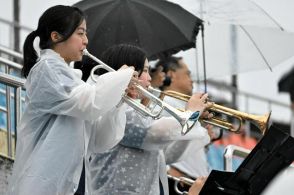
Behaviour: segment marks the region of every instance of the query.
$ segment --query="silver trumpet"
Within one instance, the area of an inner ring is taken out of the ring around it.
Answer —
[[[174,190],[175,190],[177,194],[184,195],[188,195],[188,192],[184,192],[179,190],[178,187],[179,183],[183,183],[189,186],[192,186],[194,182],[194,180],[184,177],[177,177],[169,175],[168,174],[168,178],[173,180],[175,181],[174,186]]]
[[[125,94],[123,95],[122,100],[141,114],[141,115],[146,116],[152,117],[154,119],[158,119],[163,111],[164,110],[168,112],[171,115],[178,120],[182,127],[182,129],[181,133],[184,135],[190,131],[196,122],[197,121],[193,121],[189,120],[191,116],[191,112],[182,112],[166,103],[138,84],[135,84],[135,87],[139,93],[140,93],[145,97],[149,99],[153,104],[157,105],[160,109],[154,110],[152,111],[148,108],[139,102],[136,101]],[[85,55],[89,57],[93,60],[99,64],[93,68],[92,69],[90,74],[90,78],[95,82],[97,82],[97,80],[94,76],[94,72],[99,69],[104,69],[108,71],[108,72],[112,72],[115,71],[115,70],[94,56],[87,51],[87,49],[83,49],[83,55]],[[150,90],[154,88],[150,87],[149,87]]]

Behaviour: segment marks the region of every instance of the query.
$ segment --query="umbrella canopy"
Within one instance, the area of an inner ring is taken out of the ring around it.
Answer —
[[[198,18],[176,4],[162,0],[83,0],[74,5],[78,7],[86,13],[87,17],[88,38],[89,40],[88,50],[93,54],[99,57],[104,50],[113,45],[123,43],[130,43],[139,46],[145,50],[150,60],[151,59],[155,59],[161,55],[170,55],[178,52],[179,51],[195,47],[195,40],[198,32],[198,28],[202,21]]]
[[[261,0],[224,0],[220,1],[210,0],[168,0],[177,3],[178,3],[188,10],[196,16],[204,20],[204,31],[206,66],[206,72],[207,78],[211,78],[218,77],[256,70],[265,69],[272,70],[273,67],[282,63],[294,56],[294,34],[291,30],[294,25],[290,18],[294,6],[294,2],[289,0],[282,0],[289,2],[284,4],[285,6],[281,7],[282,2],[271,0],[262,2]],[[275,9],[272,12],[268,7],[270,1]],[[200,60],[198,70],[202,72],[202,66]],[[287,17],[279,17],[278,12]],[[288,18],[288,23],[285,22]]]

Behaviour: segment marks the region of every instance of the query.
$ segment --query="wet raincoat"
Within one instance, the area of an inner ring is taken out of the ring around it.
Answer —
[[[120,100],[132,76],[133,69],[126,69],[101,76],[96,85],[91,85],[84,82],[79,77],[57,53],[49,49],[41,50],[41,57],[31,70],[29,75],[25,84],[26,90],[26,108],[24,112],[20,123],[18,127],[18,136],[16,154],[12,177],[10,179],[8,195],[69,195],[73,194],[77,188],[81,173],[84,158],[86,151],[99,152],[109,149],[118,143],[122,137],[124,132],[125,118],[125,110],[124,106],[116,107]]]
[[[161,181],[165,195],[168,195],[168,188],[165,158],[175,160],[181,153],[184,148],[178,145],[166,151],[165,148],[176,140],[188,140],[195,139],[199,141],[199,147],[202,147],[208,143],[210,139],[205,128],[201,127],[199,122],[196,123],[191,131],[183,137],[181,134],[181,126],[175,118],[171,117],[163,117],[155,121],[150,118],[144,118],[131,108],[126,111],[127,119],[126,129],[124,137],[120,143],[109,151],[98,154],[93,154],[87,161],[89,171],[87,177],[88,195],[160,195],[159,179]]]
[[[172,163],[171,165],[183,173],[184,173],[188,176],[194,178],[196,178],[200,176],[208,176],[210,171],[210,170],[206,156],[205,151],[205,146],[207,145],[201,145],[203,146],[199,147],[199,140],[195,139],[190,140],[176,141],[175,143],[169,145],[168,148],[173,147],[173,144],[179,145],[181,141],[182,143],[182,154],[181,158],[175,161],[171,160],[170,163]],[[184,108],[185,106],[185,102],[168,96],[164,98],[165,102],[172,106],[176,108]],[[209,145],[209,142],[205,143]]]

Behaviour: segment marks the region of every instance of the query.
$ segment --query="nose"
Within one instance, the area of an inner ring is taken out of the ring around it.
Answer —
[[[152,79],[149,73],[148,76],[148,81],[151,82],[151,78]]]
[[[190,77],[189,75],[189,80],[192,84],[193,82],[191,75]]]
[[[88,40],[87,35],[85,35],[83,41],[83,43],[86,47],[88,44]]]

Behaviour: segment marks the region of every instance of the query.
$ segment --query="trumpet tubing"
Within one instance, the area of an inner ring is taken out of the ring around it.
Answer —
[[[184,177],[177,177],[170,175],[168,175],[168,179],[169,178],[177,182],[181,182],[189,186],[192,186],[194,182],[194,180]]]
[[[192,186],[194,182],[194,180],[184,177],[177,177],[170,175],[168,175],[168,178],[174,180],[175,184],[174,182],[174,190],[175,190],[177,194],[182,195],[184,195],[188,193],[186,192],[180,191],[178,187],[179,182],[180,183],[183,183],[189,186]]]
[[[208,109],[214,112],[219,112],[235,118],[239,120],[240,122],[240,124],[237,130],[239,131],[243,122],[246,120],[250,122],[256,126],[261,132],[263,135],[268,127],[268,123],[270,118],[271,112],[268,113],[264,115],[256,115],[250,114],[229,108],[216,104],[212,104],[214,105],[210,108]]]
[[[184,134],[188,133],[188,131],[190,131],[194,125],[196,121],[195,120],[192,124],[189,120],[191,116],[186,113],[181,112],[164,102],[159,98],[155,96],[147,90],[141,86],[137,84],[134,84],[136,89],[145,97],[147,98],[153,102],[160,107],[160,108],[161,109],[154,113],[150,111],[147,107],[142,104],[131,98],[125,94],[123,95],[122,100],[125,102],[141,114],[141,115],[146,116],[152,117],[154,119],[160,118],[160,116],[163,110],[167,111],[168,113],[178,120],[182,127],[182,129],[181,133]],[[87,51],[87,49],[84,49],[83,54],[91,58],[93,60],[100,64],[91,69],[90,78],[95,82],[97,82],[97,79],[95,79],[94,72],[98,69],[104,69],[108,71],[108,72],[112,72],[115,71],[115,70],[94,56]]]
[[[210,119],[201,119],[202,121],[215,126],[226,129],[233,132],[237,132],[240,131],[242,125],[245,120],[249,121],[250,122],[256,126],[260,130],[262,134],[264,134],[268,127],[268,123],[270,118],[271,112],[261,116],[257,115],[250,114],[229,108],[213,103],[212,105],[208,110],[212,112],[217,112],[234,118],[238,120],[239,122],[239,126],[235,129],[234,125],[223,119],[217,118],[218,117],[213,117]],[[161,91],[157,90],[157,93],[160,93],[160,97],[162,100],[165,96],[169,96],[174,98],[180,100],[187,102],[190,98],[191,96],[187,95],[174,91],[168,90],[170,91]]]

